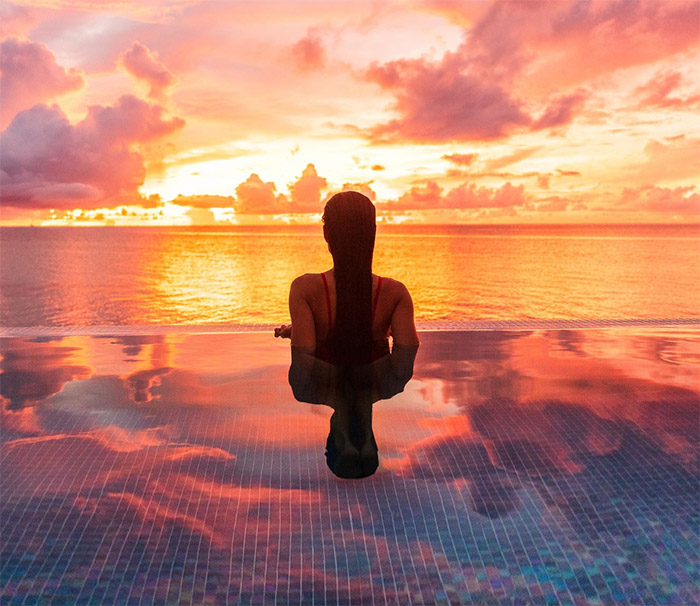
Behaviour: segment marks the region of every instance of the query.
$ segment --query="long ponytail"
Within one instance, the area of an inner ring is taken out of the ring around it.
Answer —
[[[336,298],[336,317],[330,340],[335,359],[345,364],[365,363],[370,360],[372,347],[372,261],[376,231],[376,210],[370,199],[358,192],[346,191],[333,196],[326,204],[323,217],[325,234],[334,263]]]

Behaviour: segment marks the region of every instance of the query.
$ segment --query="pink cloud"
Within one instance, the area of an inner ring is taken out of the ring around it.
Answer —
[[[155,98],[161,98],[166,89],[174,83],[175,79],[163,64],[159,62],[156,55],[146,46],[138,42],[134,42],[132,46],[120,56],[120,60],[124,67],[130,74],[136,78],[145,80],[150,86],[149,96]]]
[[[562,95],[552,100],[535,124],[535,128],[552,128],[568,124],[573,120],[574,114],[577,110],[581,108],[587,96],[584,91],[578,91],[572,94]]]
[[[31,11],[25,6],[16,5],[9,2],[3,2],[0,6],[0,38],[4,38],[10,36],[23,36],[29,28],[35,22],[35,18]]]
[[[399,198],[386,204],[386,209],[397,210],[407,210],[431,208],[440,208],[442,201],[443,188],[434,181],[429,181],[422,186],[415,186],[405,193]]]
[[[478,187],[473,183],[465,183],[444,194],[443,188],[434,181],[428,181],[422,186],[414,186],[397,200],[385,204],[385,209],[396,210],[443,209],[492,209],[496,208],[503,209],[524,205],[527,201],[523,185],[513,186],[509,182],[496,189],[484,187]]]
[[[5,128],[17,113],[34,105],[54,98],[67,92],[81,88],[83,84],[83,78],[80,72],[74,69],[66,70],[57,64],[54,56],[45,45],[15,38],[9,38],[0,42],[0,105],[2,109],[2,115],[0,119],[0,128]]]
[[[91,208],[143,201],[138,191],[145,178],[144,157],[133,147],[160,139],[184,126],[184,121],[178,118],[164,119],[162,107],[149,104],[133,96],[124,95],[112,106],[91,106],[86,117],[75,125],[71,124],[59,108],[37,105],[18,114],[6,130],[0,134],[0,139],[4,152],[0,160],[3,205],[28,208]]]
[[[664,213],[685,214],[700,216],[700,195],[695,187],[690,186],[686,187],[667,188],[649,185],[640,187],[624,189],[621,198],[621,203],[631,210],[641,210]]]
[[[500,139],[518,131],[529,131],[568,125],[581,112],[587,95],[580,87],[595,78],[622,68],[654,62],[697,45],[699,40],[700,5],[695,1],[664,3],[651,0],[620,2],[609,0],[587,2],[565,1],[494,2],[481,15],[469,4],[462,19],[456,19],[463,27],[463,42],[456,51],[445,53],[438,62],[424,59],[400,60],[372,66],[365,77],[393,95],[395,118],[374,128],[370,134],[377,139],[436,142]],[[438,2],[436,8],[454,17],[460,10],[459,4]]]
[[[286,199],[283,195],[277,194],[274,182],[264,182],[257,174],[253,173],[246,181],[238,185],[236,189],[236,204],[235,208],[237,214],[267,214],[283,212],[286,203]]]
[[[327,187],[327,180],[319,176],[313,164],[308,164],[297,181],[290,185],[290,212],[322,212],[321,197],[321,192]]]
[[[504,88],[492,81],[487,81],[467,72],[460,58],[448,54],[438,65],[422,60],[401,60],[371,67],[367,74],[367,78],[393,94],[396,100],[394,108],[399,117],[386,123],[373,127],[372,136],[377,139],[398,139],[416,142],[437,142],[498,139],[517,129],[529,126],[532,119],[522,110],[521,103],[511,98]]]
[[[497,189],[490,189],[485,187],[477,188],[475,184],[471,183],[462,185],[450,191],[446,197],[446,206],[449,208],[507,208],[517,206],[521,206],[526,203],[524,189],[524,185],[513,186],[508,182]]]
[[[589,3],[570,2],[566,12],[562,12],[550,21],[554,41],[569,40],[575,43],[568,58],[575,59],[571,68],[580,70],[580,75],[603,73],[616,69],[655,61],[697,45],[699,40],[700,6],[695,0],[675,0],[671,2],[658,2],[654,0],[642,0],[635,2],[622,2],[614,0],[603,0]],[[583,66],[590,65],[588,69]]]
[[[324,67],[326,58],[326,52],[321,39],[312,29],[306,36],[298,40],[291,48],[291,54],[297,67],[303,71],[309,71],[322,69]]]
[[[658,74],[643,85],[639,86],[634,92],[634,97],[638,99],[638,107],[642,108],[651,108],[690,109],[700,103],[700,95],[689,95],[684,98],[679,96],[670,97],[671,93],[676,92],[682,84],[682,76],[680,72],[669,72],[662,74]]]
[[[550,90],[560,90],[564,86],[575,85],[621,68],[657,61],[698,44],[698,24],[700,20],[700,5],[694,0],[667,2],[648,0],[629,2],[614,0],[596,0],[589,2],[563,0],[557,1],[494,2],[470,30],[465,30],[465,51],[482,65],[513,75],[526,74],[532,85],[544,85]]]

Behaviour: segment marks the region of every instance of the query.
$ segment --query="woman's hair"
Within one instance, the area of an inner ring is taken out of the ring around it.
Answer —
[[[363,194],[353,191],[345,191],[332,196],[325,205],[323,216],[324,232],[334,263],[336,298],[336,314],[330,337],[330,344],[335,358],[343,363],[349,364],[370,361],[372,345],[372,261],[376,230],[376,212],[373,203]]]

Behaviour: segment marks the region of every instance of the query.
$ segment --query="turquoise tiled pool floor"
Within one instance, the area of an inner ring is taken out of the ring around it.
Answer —
[[[2,411],[0,604],[698,604],[700,530],[698,464],[700,337],[690,327],[636,327],[579,330],[553,329],[423,332],[413,379],[402,393],[375,406],[374,429],[380,452],[380,469],[367,480],[339,480],[325,467],[324,450],[331,409],[295,402],[288,384],[289,344],[262,333],[13,337],[2,339]]]

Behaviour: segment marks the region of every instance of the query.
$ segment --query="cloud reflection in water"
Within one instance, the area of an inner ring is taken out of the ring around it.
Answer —
[[[687,601],[692,594],[692,577],[672,571],[697,569],[698,427],[699,422],[697,336],[683,331],[649,332],[613,329],[602,331],[424,333],[410,386],[392,400],[375,405],[375,435],[385,447],[377,474],[355,483],[336,479],[325,470],[322,445],[332,410],[295,402],[287,381],[289,350],[266,334],[182,335],[114,339],[71,337],[53,340],[3,339],[2,344],[2,583],[4,595],[39,597],[65,593],[92,601],[272,602],[312,599],[343,602],[455,598],[488,601],[602,596],[610,601],[620,591],[634,599]],[[601,557],[603,561],[601,585],[590,569]]]

